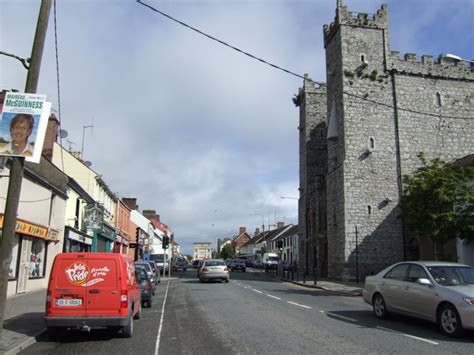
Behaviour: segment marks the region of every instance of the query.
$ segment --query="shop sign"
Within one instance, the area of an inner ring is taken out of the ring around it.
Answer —
[[[46,239],[57,242],[58,240],[59,242],[59,231],[51,228],[50,227],[48,235]]]
[[[48,239],[48,228],[43,226],[37,225],[23,220],[17,219],[15,231],[16,233],[30,236],[39,238]],[[3,228],[4,214],[0,214],[0,227]]]
[[[92,245],[92,239],[89,237],[82,235],[71,230],[69,230],[68,234],[68,238],[88,245]]]

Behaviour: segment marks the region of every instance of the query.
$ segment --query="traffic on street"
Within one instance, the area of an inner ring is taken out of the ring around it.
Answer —
[[[277,279],[261,270],[249,268],[246,273],[232,271],[229,284],[219,281],[199,282],[194,269],[172,272],[171,278],[162,275],[162,282],[157,285],[152,307],[142,309],[141,319],[134,321],[134,334],[132,338],[124,339],[118,334],[109,330],[67,331],[59,339],[50,340],[45,332],[36,343],[24,350],[20,354],[73,354],[77,353],[166,354],[282,354],[297,353],[366,354],[406,353],[429,354],[472,354],[474,339],[471,333],[460,339],[449,338],[441,334],[436,326],[428,322],[397,316],[381,321],[374,316],[372,308],[363,301],[362,297],[349,297],[336,292],[306,287]]]

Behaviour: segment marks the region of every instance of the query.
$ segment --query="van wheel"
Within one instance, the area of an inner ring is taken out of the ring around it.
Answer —
[[[134,319],[140,319],[142,314],[142,307],[141,302],[138,302],[138,310],[134,317]]]
[[[127,325],[122,327],[122,337],[125,338],[129,338],[133,336],[133,327],[134,329],[133,322],[133,318],[134,317],[130,316]]]

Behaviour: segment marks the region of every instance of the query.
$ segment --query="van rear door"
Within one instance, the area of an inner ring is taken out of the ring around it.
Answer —
[[[87,280],[87,259],[85,254],[69,253],[65,253],[58,256],[54,264],[53,271],[50,277],[50,286],[48,291],[51,292],[51,316],[67,317],[70,316],[86,316],[87,296],[85,283]]]
[[[87,307],[86,312],[87,316],[116,316],[119,314],[121,293],[120,282],[120,277],[126,277],[126,275],[121,275],[119,268],[120,266],[118,258],[114,254],[91,253],[88,260],[89,276],[87,283]]]

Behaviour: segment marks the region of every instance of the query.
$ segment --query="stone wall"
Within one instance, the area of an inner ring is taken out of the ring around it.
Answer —
[[[474,78],[472,67],[460,62],[449,61],[442,56],[435,62],[431,56],[423,56],[420,62],[415,54],[406,54],[402,60],[398,52],[391,52],[388,40],[388,9],[383,5],[374,16],[349,12],[345,6],[339,6],[334,23],[324,27],[326,54],[327,88],[327,207],[317,205],[318,210],[326,208],[329,277],[363,280],[366,275],[377,272],[387,265],[405,258],[407,236],[399,218],[399,206],[402,190],[402,176],[421,166],[417,154],[423,151],[429,159],[440,156],[449,161],[471,154],[474,150]],[[318,165],[317,161],[307,160],[308,164]],[[317,174],[307,167],[306,174]]]

